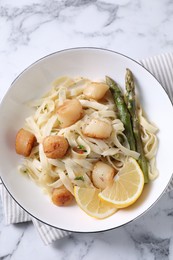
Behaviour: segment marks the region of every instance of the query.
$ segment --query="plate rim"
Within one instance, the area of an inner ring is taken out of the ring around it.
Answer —
[[[59,50],[48,54],[38,59],[32,63],[19,73],[14,79],[7,90],[1,101],[0,106],[0,112],[6,97],[15,83],[25,71],[29,70],[33,66],[43,60],[54,55],[65,52],[72,51],[79,51],[86,50],[97,51],[101,51],[110,53],[117,54],[120,56],[124,57],[136,63],[137,64],[149,73],[159,84],[167,96],[171,104],[173,110],[173,102],[165,89],[159,81],[152,72],[151,72],[143,65],[138,61],[126,55],[116,51],[110,49],[97,47],[75,47],[71,48],[68,48]],[[8,188],[4,181],[2,176],[1,175],[1,169],[0,172],[0,179],[2,183],[2,184],[8,193],[11,197],[17,204],[19,206],[28,214],[33,218],[50,227],[64,231],[74,233],[83,233],[88,234],[93,233],[97,233],[109,231],[122,227],[136,220],[145,214],[158,202],[165,192],[169,185],[173,176],[173,172],[170,178],[168,183],[165,188],[159,196],[147,209],[131,220],[118,226],[113,227],[100,230],[96,231],[84,231],[86,230],[81,231],[71,230],[58,227],[46,222],[35,216],[31,213],[23,206],[18,202],[8,189]]]

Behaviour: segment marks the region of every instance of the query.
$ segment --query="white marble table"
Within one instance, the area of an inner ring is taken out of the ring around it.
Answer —
[[[13,1],[7,0],[0,0],[0,100],[2,99],[10,84],[21,71],[33,62],[45,55],[62,49],[81,46],[92,46],[106,48],[123,53],[135,59],[141,59],[146,57],[173,50],[173,35],[172,31],[173,15],[173,2],[169,0],[155,0],[151,1],[139,0],[132,1],[128,0],[66,0],[60,1],[52,0],[17,0]],[[150,211],[140,218],[133,222],[123,227],[108,232],[95,234],[74,234],[67,238],[57,241],[51,245],[45,246],[31,223],[25,223],[6,226],[4,222],[3,210],[0,203],[0,259],[24,260],[31,259],[43,260],[52,259],[74,260],[91,259],[138,260],[150,259],[162,260],[173,259],[173,191],[161,198]]]

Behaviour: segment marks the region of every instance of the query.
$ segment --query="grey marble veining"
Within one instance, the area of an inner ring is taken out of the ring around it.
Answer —
[[[66,238],[61,239],[46,247],[40,239],[36,231],[31,223],[25,223],[14,225],[5,226],[3,219],[1,219],[0,226],[0,259],[28,259],[32,258],[46,259],[51,256],[51,259],[67,259],[93,259],[93,260],[99,257],[99,259],[106,259],[109,255],[109,259],[120,259],[139,260],[152,259],[163,260],[172,259],[173,255],[173,216],[169,213],[173,211],[173,191],[168,194],[165,194],[155,206],[143,216],[125,226],[110,231],[93,234],[73,234]]]
[[[155,0],[151,1],[139,0],[129,1],[131,0],[69,0],[57,1],[39,0],[17,0],[13,1],[9,0],[0,0],[0,100],[2,99],[11,83],[18,74],[30,64],[43,56],[55,51],[67,48],[82,46],[93,46],[111,49],[127,55],[135,59],[139,59],[165,52],[172,51],[173,41],[172,27],[173,21],[173,1],[169,0]],[[31,223],[25,223],[13,225],[5,225],[2,207],[0,202],[0,260],[41,259],[83,260],[87,259],[92,260],[98,259],[123,260],[173,260],[173,191],[168,194],[166,194],[143,216],[125,226],[106,232],[95,234],[73,234],[68,237],[55,242],[49,246],[45,246],[41,240],[39,235]]]
[[[1,27],[5,25],[6,29],[3,39],[4,48],[1,50],[11,51],[20,47],[33,43],[38,44],[36,34],[40,35],[44,41],[44,47],[48,42],[49,39],[52,44],[52,40],[56,40],[57,46],[61,48],[62,44],[70,48],[68,40],[72,38],[75,45],[83,44],[86,38],[90,45],[97,45],[99,40],[101,47],[112,48],[117,48],[123,51],[125,47],[127,51],[134,45],[134,37],[136,42],[135,46],[143,42],[147,43],[150,52],[153,47],[157,48],[171,45],[172,41],[168,24],[171,23],[173,6],[171,1],[142,1],[138,0],[132,1],[125,0],[121,1],[101,1],[89,0],[77,1],[73,0],[59,1],[29,1],[24,4],[14,4],[4,1],[0,8],[0,15]],[[158,40],[159,46],[151,43]],[[44,28],[49,28],[44,35],[43,33]]]

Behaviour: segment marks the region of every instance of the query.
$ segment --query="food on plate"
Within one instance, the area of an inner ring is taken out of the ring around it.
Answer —
[[[125,102],[123,96],[118,86],[115,81],[108,77],[107,78],[106,80],[114,97],[115,102],[117,107],[119,116],[124,125],[125,129],[125,133],[127,137],[131,149],[137,151],[140,155],[138,159],[138,162],[144,174],[145,183],[149,182],[148,175],[148,169],[147,160],[145,156],[142,141],[141,139],[140,126],[139,120],[135,95],[135,86],[133,77],[132,73],[128,68],[126,71],[125,85],[126,85]]]
[[[62,105],[58,106],[57,111],[59,123],[62,129],[63,128],[67,127],[73,124],[80,119],[83,113],[83,111],[81,103],[77,99],[74,99],[70,100],[65,100]]]
[[[63,186],[59,188],[55,188],[52,193],[52,201],[55,205],[59,206],[63,206],[71,204],[72,200],[73,202],[74,197],[71,193],[71,192],[67,190],[64,186]]]
[[[106,138],[110,137],[112,130],[112,126],[110,122],[106,122],[102,120],[93,118],[94,119],[90,119],[83,125],[82,130],[83,134],[86,136],[99,139],[106,139]]]
[[[131,205],[132,204],[138,199],[142,192],[144,184],[144,178],[143,173],[137,162],[133,158],[129,158],[125,163],[124,165],[115,176],[115,180],[100,193],[99,192],[99,197],[103,200],[110,203],[114,204],[116,208],[124,208]]]
[[[94,165],[92,173],[92,181],[95,187],[100,188],[98,189],[104,190],[104,189],[112,184],[114,180],[115,173],[115,169],[111,166],[107,164],[102,162],[103,161],[99,161]]]
[[[135,151],[136,150],[135,145],[134,135],[133,132],[131,118],[130,113],[125,102],[123,94],[118,86],[118,85],[114,80],[107,76],[106,79],[106,81],[110,88],[110,90],[112,93],[116,106],[118,114],[118,116],[123,124],[125,129],[124,128],[124,132],[127,138],[128,142],[130,146],[130,149]]]
[[[55,80],[52,84],[52,88],[44,96],[37,100],[30,102],[30,106],[34,109],[32,115],[26,118],[24,126],[18,133],[16,137],[16,152],[24,156],[24,160],[18,167],[20,172],[26,174],[44,190],[48,193],[53,203],[58,206],[65,206],[71,204],[74,198],[79,206],[89,215],[99,219],[105,218],[115,213],[118,209],[130,206],[140,197],[145,183],[156,178],[158,174],[156,163],[156,156],[158,145],[157,133],[158,129],[155,125],[150,123],[143,111],[140,99],[135,90],[135,82],[131,71],[127,68],[125,79],[125,94],[114,80],[106,75],[105,81],[92,81],[86,78],[76,78],[62,77]]]
[[[90,216],[99,219],[103,219],[108,217],[114,214],[117,210],[117,208],[112,204],[104,201],[99,198],[100,190],[96,188],[84,187],[75,186],[74,189],[74,195],[77,203],[82,210]]]
[[[142,142],[141,134],[140,130],[140,126],[138,114],[136,101],[135,94],[135,86],[133,77],[132,72],[128,69],[127,68],[126,77],[126,101],[128,109],[131,115],[131,117],[133,129],[134,136],[136,144],[136,151],[139,152],[140,155],[138,159],[138,162],[142,170],[144,175],[144,180],[146,184],[149,180],[148,173],[148,164],[147,159],[145,156],[144,150]]]
[[[17,153],[22,155],[26,157],[29,156],[34,145],[34,143],[36,139],[34,135],[30,132],[22,128],[18,131],[18,132],[16,136],[15,148]]]
[[[47,158],[57,159],[58,158],[63,158],[67,151],[69,146],[68,141],[62,136],[58,136],[48,135],[50,136],[46,136],[43,140],[43,149],[45,154]]]
[[[91,99],[98,100],[102,99],[106,93],[109,88],[108,85],[102,82],[92,82],[88,84],[84,90],[83,93],[86,97]]]

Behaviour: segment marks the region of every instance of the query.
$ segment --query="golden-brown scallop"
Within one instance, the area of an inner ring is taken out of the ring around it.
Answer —
[[[111,123],[106,122],[98,119],[91,119],[88,123],[84,124],[83,128],[82,129],[83,134],[89,137],[101,139],[105,139],[111,136],[112,128]]]
[[[102,99],[106,93],[109,88],[107,84],[102,82],[92,82],[84,89],[83,93],[86,97],[91,99],[98,100]]]
[[[66,100],[62,105],[58,107],[57,111],[58,115],[58,119],[60,123],[60,127],[63,128],[67,127],[73,124],[79,120],[82,117],[83,113],[83,109],[81,104],[79,100],[75,99],[71,99],[73,100]]]
[[[63,186],[64,187],[54,189],[52,195],[52,200],[55,205],[60,206],[64,206],[69,205],[72,201],[74,197],[73,196],[70,192],[71,191],[69,191]]]
[[[46,137],[43,139],[43,148],[44,152],[46,155],[46,157],[54,159],[61,158],[65,155],[68,149],[69,145],[67,140],[62,136],[55,136],[51,135]]]
[[[30,132],[22,128],[18,131],[18,132],[16,136],[15,146],[16,152],[17,153],[26,157],[28,157],[30,154],[36,140],[35,136]]]
[[[114,174],[115,176],[115,169],[109,165],[100,161],[98,161],[94,166],[92,173],[92,179],[94,186],[102,190],[106,188],[108,186],[113,182]]]

